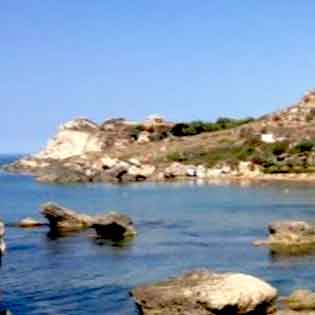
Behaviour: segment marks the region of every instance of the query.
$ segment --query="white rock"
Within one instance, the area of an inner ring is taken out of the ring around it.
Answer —
[[[153,175],[155,171],[155,166],[149,165],[143,165],[140,167],[138,167],[134,165],[132,165],[128,170],[128,172],[130,175],[137,176],[149,177]]]
[[[264,315],[276,313],[275,303],[277,296],[277,290],[267,283],[259,279],[249,275],[238,273],[226,273],[220,274],[203,271],[196,271],[177,278],[173,278],[167,281],[149,285],[140,286],[132,291],[132,295],[144,315],[161,314],[192,314],[196,315],[213,314],[260,314]]]
[[[205,166],[201,165],[197,166],[196,172],[196,176],[199,178],[206,178],[207,176],[207,170]]]
[[[275,139],[274,135],[270,133],[268,134],[261,134],[261,141],[265,143],[275,143],[276,140]]]
[[[192,165],[188,165],[186,168],[186,175],[190,177],[194,177],[197,176],[197,172],[196,167]]]
[[[150,142],[150,133],[146,131],[142,131],[139,135],[137,141],[140,144],[142,144]]]
[[[115,166],[119,163],[119,160],[115,158],[105,157],[104,157],[100,159],[102,166],[104,166],[106,168],[111,168]]]
[[[186,167],[184,164],[177,162],[173,162],[170,166],[166,168],[164,172],[167,178],[168,177],[186,176],[187,170],[186,172]]]
[[[0,239],[4,237],[5,233],[5,226],[3,222],[0,222]]]
[[[134,165],[140,167],[141,166],[141,162],[137,159],[135,158],[131,158],[127,161],[132,165]]]
[[[207,172],[207,177],[217,177],[222,176],[222,170],[217,168],[210,168],[212,169],[208,169]]]

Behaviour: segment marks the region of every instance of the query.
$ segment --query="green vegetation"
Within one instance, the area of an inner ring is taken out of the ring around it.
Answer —
[[[179,137],[196,135],[205,132],[211,132],[229,129],[237,127],[250,122],[254,120],[253,118],[240,119],[240,120],[236,119],[226,118],[220,118],[215,122],[211,122],[195,121],[188,123],[179,123],[174,125],[170,132],[173,135]]]
[[[315,149],[315,142],[311,140],[304,140],[299,143],[295,145],[291,151],[291,153],[300,153],[309,152]]]
[[[262,167],[263,172],[268,174],[285,173],[306,173],[315,172],[315,147],[315,142],[303,140],[292,148],[286,140],[278,143],[268,144],[255,140],[254,142],[250,141],[245,141],[242,143],[222,143],[215,148],[207,149],[201,147],[195,148],[181,152],[175,151],[170,153],[167,157],[167,161],[176,161],[188,164],[202,164],[208,167],[212,167],[221,162],[227,163],[231,165],[237,165],[241,161],[250,161]]]

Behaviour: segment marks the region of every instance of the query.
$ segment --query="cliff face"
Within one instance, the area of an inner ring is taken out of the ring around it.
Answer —
[[[147,143],[155,135],[161,135],[162,132],[168,132],[171,128],[173,124],[165,122],[162,118],[152,118],[140,123],[130,122],[123,119],[114,119],[106,121],[103,124],[99,125],[87,119],[76,119],[68,122],[60,126],[58,132],[54,138],[49,141],[46,148],[33,157],[37,159],[48,159],[61,160],[77,156],[81,156],[92,153],[104,153],[109,149],[113,147],[119,149],[123,149],[132,143],[140,139],[145,142],[145,134],[147,138]]]
[[[38,159],[55,159],[59,160],[68,158],[70,157],[84,154],[88,152],[97,152],[102,150],[103,144],[102,137],[99,136],[99,126],[93,122],[86,119],[77,119],[68,122],[63,125],[59,127],[59,131],[53,139],[49,141],[47,147],[42,151],[35,155],[34,157]]]

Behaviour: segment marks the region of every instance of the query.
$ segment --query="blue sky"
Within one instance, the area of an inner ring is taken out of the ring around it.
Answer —
[[[139,120],[152,113],[158,113],[172,120],[213,120],[220,116],[257,116],[292,104],[308,89],[315,87],[315,61],[314,20],[315,2],[311,0],[296,1],[286,0],[243,1],[229,0],[131,0],[69,0],[65,1],[45,0],[2,0],[0,4],[0,112],[1,116],[0,133],[0,152],[34,152],[44,146],[48,138],[52,136],[60,123],[76,117],[87,117],[100,122],[111,117],[125,117]]]

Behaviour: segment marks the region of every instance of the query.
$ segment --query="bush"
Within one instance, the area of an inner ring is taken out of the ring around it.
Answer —
[[[287,152],[287,151],[289,147],[289,143],[287,142],[279,142],[272,144],[271,150],[273,154],[277,156]]]
[[[304,140],[293,147],[293,152],[298,153],[309,152],[313,149],[315,145],[314,141],[310,140]]]
[[[170,132],[173,135],[179,137],[196,135],[205,132],[211,132],[228,129],[237,127],[250,122],[253,121],[253,118],[248,118],[240,120],[233,119],[227,118],[218,118],[216,122],[212,123],[213,122],[194,121],[187,123],[179,123],[174,125]]]
[[[173,152],[172,152],[167,155],[167,159],[168,161],[177,162],[183,162],[187,160],[187,159],[184,152],[181,152],[175,151]]]

